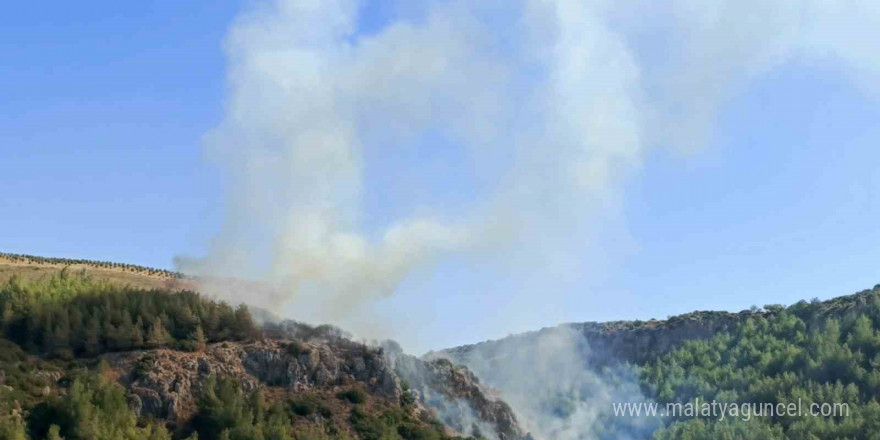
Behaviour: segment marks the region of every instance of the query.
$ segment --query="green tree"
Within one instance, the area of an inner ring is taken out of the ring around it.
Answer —
[[[165,328],[161,318],[157,317],[153,319],[153,320],[148,331],[146,341],[146,346],[150,348],[155,348],[164,346],[171,342],[171,337]]]
[[[0,421],[0,440],[28,440],[29,438],[26,432],[24,422],[18,417],[13,417]]]
[[[256,327],[254,323],[247,307],[245,304],[240,304],[235,310],[234,320],[233,335],[236,338],[241,340],[253,338],[255,335],[255,331]]]
[[[63,439],[65,438],[60,435],[60,427],[57,425],[52,424],[54,425],[51,425],[47,435],[47,440],[65,440]]]
[[[84,345],[84,353],[88,356],[94,356],[98,354],[102,351],[101,338],[101,327],[98,316],[93,315],[89,320],[86,326],[86,337]]]
[[[52,337],[48,340],[51,347],[50,353],[57,357],[66,358],[72,357],[73,353],[71,347],[70,340],[71,334],[70,325],[67,313],[62,311],[58,315],[58,320],[52,333]]]

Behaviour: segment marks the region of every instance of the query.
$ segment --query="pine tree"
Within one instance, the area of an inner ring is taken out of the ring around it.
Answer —
[[[216,334],[220,325],[220,316],[219,311],[217,307],[209,307],[202,320],[202,323],[206,332],[211,335]]]
[[[105,317],[103,328],[103,332],[106,343],[106,348],[109,350],[117,350],[121,349],[122,344],[120,342],[120,335],[119,331],[115,325],[114,325],[110,315],[109,310]]]
[[[72,357],[72,351],[70,345],[70,328],[66,313],[62,312],[54,330],[50,341],[52,348],[51,353],[55,356],[63,358],[68,358]]]
[[[177,331],[183,332],[183,336],[187,336],[194,331],[196,326],[200,323],[200,321],[193,311],[189,304],[184,304],[179,309],[175,317],[177,321]]]
[[[250,410],[253,414],[253,423],[255,424],[259,423],[264,419],[267,406],[263,390],[258,388],[248,396]]]
[[[6,301],[3,305],[2,312],[0,325],[2,325],[2,331],[4,335],[7,335],[15,317],[11,301]]]
[[[69,309],[70,321],[70,333],[71,337],[70,346],[73,352],[84,352],[85,343],[87,338],[85,321],[83,313],[80,307],[75,306]]]
[[[95,356],[101,352],[101,341],[100,337],[101,333],[101,327],[97,316],[93,315],[89,320],[86,329],[86,336],[84,346],[85,353],[90,356]]]
[[[850,334],[847,339],[847,344],[854,350],[859,350],[869,358],[873,358],[878,345],[878,339],[877,332],[874,331],[872,322],[867,315],[861,314],[855,321]]]
[[[40,339],[42,331],[42,327],[40,323],[40,318],[38,314],[39,304],[38,304],[33,307],[31,312],[27,317],[25,325],[25,332],[22,338],[24,341],[25,348],[30,351],[37,351],[40,347],[42,343]]]
[[[200,324],[197,325],[193,333],[188,339],[192,342],[196,351],[201,351],[205,349],[206,343],[206,339],[204,333]]]
[[[128,312],[123,310],[123,320],[119,327],[119,335],[120,349],[125,350],[129,350],[133,348],[136,336],[135,331],[134,324],[132,321],[131,316]]]
[[[254,338],[256,325],[254,323],[247,307],[245,304],[241,304],[235,309],[234,318],[233,337],[240,340]]]
[[[131,341],[132,347],[136,349],[144,347],[144,342],[143,321],[139,315],[133,327],[132,337]]]
[[[166,345],[172,340],[165,328],[161,318],[156,317],[153,321],[148,331],[146,341],[146,346],[150,348],[158,348]]]

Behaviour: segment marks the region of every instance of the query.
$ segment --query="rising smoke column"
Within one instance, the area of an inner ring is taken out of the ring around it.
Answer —
[[[658,146],[693,152],[708,143],[718,108],[751,79],[793,58],[834,59],[864,88],[874,91],[880,64],[873,55],[879,13],[873,2],[731,1],[707,2],[676,0],[670,2],[541,0],[390,2],[398,8],[389,23],[365,33],[360,28],[364,3],[353,0],[275,0],[255,4],[235,20],[227,38],[228,90],[225,118],[205,139],[207,155],[227,173],[226,224],[213,241],[206,258],[188,270],[212,277],[259,279],[263,288],[233,289],[221,280],[205,288],[220,296],[275,308],[286,305],[308,320],[337,323],[357,331],[352,321],[374,301],[391,295],[403,279],[448,257],[475,254],[503,259],[510,255],[534,255],[549,268],[557,261],[577,260],[588,243],[570,237],[588,237],[591,223],[617,209],[621,181],[641,167],[645,152]],[[374,187],[368,179],[369,159],[411,150],[428,151],[437,147],[425,138],[441,138],[461,148],[476,174],[492,176],[493,181],[475,191],[477,198],[456,206],[430,206],[395,216],[379,226],[365,226],[365,198]],[[529,267],[539,278],[542,267]]]
[[[394,294],[400,283],[416,271],[426,272],[445,259],[476,255],[480,258],[517,261],[515,277],[527,271],[543,290],[552,290],[555,266],[585,258],[593,223],[618,218],[621,183],[638,171],[648,150],[663,148],[691,153],[709,146],[719,108],[753,79],[791,60],[833,64],[868,93],[878,94],[880,3],[868,1],[839,2],[806,0],[648,1],[499,0],[389,1],[396,14],[378,29],[360,32],[363,2],[351,0],[275,0],[256,4],[235,20],[225,44],[228,57],[228,95],[224,120],[204,138],[208,157],[227,174],[226,220],[204,259],[185,269],[209,277],[205,290],[227,299],[294,311],[294,319],[336,323],[363,336],[395,336],[357,323],[370,320],[370,304]],[[598,412],[613,400],[640,399],[638,395],[619,397],[605,379],[581,368],[582,341],[570,334],[550,334],[531,381],[516,380],[528,371],[512,368],[480,371],[514,406],[529,430],[561,439],[593,438]],[[474,199],[455,205],[424,206],[367,227],[366,199],[376,188],[369,175],[370,161],[412,150],[429,152],[438,146],[427,139],[442,139],[461,148],[475,174],[492,178],[474,191]],[[546,417],[563,394],[575,404],[568,413]],[[229,284],[228,277],[260,280],[260,286]],[[620,378],[629,391],[635,385]]]
[[[264,5],[238,19],[228,38],[230,94],[225,122],[207,136],[207,151],[231,176],[227,223],[201,267],[202,273],[257,277],[275,287],[270,294],[247,299],[263,306],[282,299],[309,310],[313,318],[341,323],[364,302],[392,294],[399,282],[415,269],[426,267],[445,255],[500,248],[544,225],[555,231],[585,215],[585,200],[604,196],[619,168],[637,162],[641,146],[635,100],[637,71],[623,43],[594,17],[595,11],[575,2],[486,2],[478,7],[462,1],[423,7],[414,17],[403,17],[372,36],[357,36],[358,2],[340,1],[282,1]],[[365,156],[368,151],[388,149],[387,144],[426,149],[418,140],[426,133],[449,139],[466,150],[477,168],[498,168],[497,156],[507,158],[494,189],[467,206],[427,216],[412,215],[393,219],[379,233],[362,228]],[[506,22],[490,24],[486,20],[511,5],[518,13]]]

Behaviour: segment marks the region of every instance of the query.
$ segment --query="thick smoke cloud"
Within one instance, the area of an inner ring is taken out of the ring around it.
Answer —
[[[362,2],[351,0],[277,0],[256,4],[236,20],[228,35],[228,97],[224,120],[205,139],[208,156],[228,174],[227,218],[204,259],[185,269],[208,276],[207,290],[222,296],[276,309],[283,305],[299,312],[301,320],[336,323],[368,336],[381,336],[382,329],[357,328],[356,323],[375,300],[387,297],[414,271],[424,270],[450,256],[477,255],[498,259],[532,254],[547,267],[582,256],[591,225],[617,209],[621,181],[639,169],[648,149],[664,147],[691,152],[708,144],[719,107],[751,79],[794,58],[838,63],[859,85],[874,93],[880,61],[873,57],[880,13],[874,2],[777,1],[639,1],[507,0],[385,3],[393,13],[390,22],[363,33]],[[365,203],[378,187],[370,171],[385,158],[439,149],[458,150],[474,179],[464,183],[472,197],[450,203],[435,203],[437,198],[385,201],[392,215],[377,222],[368,215]],[[261,288],[240,288],[222,280],[232,278],[259,280]]]

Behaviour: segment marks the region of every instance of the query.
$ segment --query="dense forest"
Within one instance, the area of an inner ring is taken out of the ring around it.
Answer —
[[[225,303],[208,300],[196,293],[187,291],[149,290],[120,286],[107,281],[91,278],[84,273],[72,274],[65,270],[45,280],[26,282],[14,277],[0,289],[0,326],[5,337],[15,342],[30,352],[68,359],[83,356],[93,356],[110,351],[123,351],[146,348],[171,347],[193,350],[208,342],[246,339],[256,336],[258,332],[245,305],[234,309]]]
[[[692,417],[667,419],[667,426],[654,434],[658,440],[770,439],[812,440],[821,439],[880,440],[880,285],[872,290],[826,302],[800,302],[790,307],[771,305],[750,315],[732,332],[719,334],[708,340],[686,342],[682,347],[647,362],[641,369],[642,383],[657,402],[693,402],[696,397],[705,402],[789,404],[799,402],[805,409],[814,404],[847,404],[849,416],[816,417],[806,414],[798,416],[759,416],[745,422],[744,418]]]

